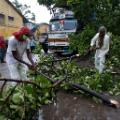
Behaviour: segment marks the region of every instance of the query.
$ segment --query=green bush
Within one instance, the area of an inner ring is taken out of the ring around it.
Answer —
[[[120,47],[120,36],[115,35],[117,36],[113,35],[112,34],[111,41],[109,54],[109,58],[107,64],[107,65],[111,67],[111,66],[118,69],[120,68],[120,49],[119,51]]]
[[[86,48],[87,50],[90,45],[91,39],[94,35],[95,34],[95,30],[94,27],[90,26],[92,25],[87,25],[84,29],[83,31],[78,34],[74,34],[70,35],[70,49],[74,50],[78,49],[78,52],[82,54],[83,53],[86,51]]]

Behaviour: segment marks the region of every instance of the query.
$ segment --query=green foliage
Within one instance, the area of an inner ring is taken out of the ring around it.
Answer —
[[[31,120],[34,115],[40,107],[42,105],[51,103],[52,98],[55,96],[54,90],[51,83],[48,79],[52,79],[53,81],[60,80],[64,80],[60,86],[61,88],[66,90],[69,88],[69,84],[74,83],[78,84],[83,85],[88,88],[96,91],[100,93],[106,92],[113,95],[120,95],[120,90],[119,92],[120,86],[120,78],[114,78],[111,73],[106,71],[105,73],[101,74],[98,73],[95,69],[87,68],[79,68],[75,61],[70,62],[72,61],[69,60],[65,61],[51,62],[55,59],[54,58],[53,56],[46,56],[40,55],[40,60],[38,64],[38,70],[44,73],[47,77],[46,77],[41,74],[37,74],[33,72],[30,72],[29,78],[39,86],[40,88],[37,87],[31,84],[21,84],[16,88],[7,101],[6,102],[6,97],[10,94],[13,89],[13,88],[8,89],[8,90],[1,94],[0,99],[0,117],[4,120],[10,119],[11,120],[17,120],[26,119]],[[4,111],[1,110],[4,108]]]
[[[61,84],[61,87],[66,90],[67,89],[69,88],[69,84],[72,83],[77,83],[81,85],[83,85],[90,89],[94,90],[100,93],[106,92],[112,94],[112,95],[116,95],[120,94],[119,90],[120,86],[119,78],[114,78],[111,73],[111,71],[106,72],[102,74],[99,74],[95,69],[89,68],[79,68],[79,67],[76,63],[75,61],[69,62],[71,61],[64,61],[56,63],[57,66],[55,66],[53,71],[55,70],[57,72],[51,72],[49,77],[50,77],[55,80],[58,79],[56,80],[61,80],[66,74],[67,76],[67,77],[65,81]],[[49,72],[53,69],[50,69],[46,72]],[[62,70],[62,75],[61,73]]]
[[[13,4],[16,8],[16,10],[17,8],[19,12],[20,11],[23,15],[24,17],[30,20],[35,21],[35,14],[30,11],[30,6],[29,6],[25,4],[24,5],[18,2],[20,1],[17,0],[15,0],[12,2]],[[31,16],[31,17],[30,18],[30,16]]]
[[[110,50],[109,54],[109,58],[107,62],[107,66],[112,67],[119,70],[120,66],[120,50],[119,52],[120,46],[120,36],[114,35],[112,35],[111,39]]]
[[[0,95],[0,120],[20,120],[24,119],[31,120],[34,115],[34,113],[38,110],[41,105],[51,103],[51,101],[54,96],[53,88],[52,90],[51,88],[52,84],[51,83],[48,79],[49,78],[55,81],[60,80],[66,78],[64,82],[59,86],[66,90],[69,88],[69,84],[71,83],[75,83],[86,86],[88,88],[96,91],[102,93],[100,92],[105,92],[109,93],[113,95],[120,95],[120,78],[112,76],[111,72],[111,68],[118,69],[119,71],[120,67],[120,50],[119,52],[120,46],[120,31],[119,33],[120,24],[119,19],[120,21],[120,13],[119,0],[100,0],[102,1],[96,0],[67,0],[64,2],[64,0],[38,0],[39,4],[46,5],[49,9],[53,4],[58,5],[60,5],[64,3],[67,4],[74,11],[77,18],[79,20],[83,21],[85,26],[83,30],[78,34],[74,34],[70,35],[70,48],[75,50],[77,48],[80,54],[83,54],[89,46],[90,44],[91,39],[94,35],[97,27],[102,24],[106,26],[111,33],[113,34],[111,38],[111,43],[109,57],[106,64],[107,66],[107,70],[104,74],[99,74],[95,69],[87,68],[79,68],[79,67],[75,62],[65,61],[56,62],[54,63],[49,61],[54,61],[54,57],[51,55],[46,56],[41,54],[39,56],[38,70],[39,70],[45,74],[48,78],[40,74],[39,75],[35,73],[30,71],[29,74],[29,78],[34,82],[41,88],[39,90],[36,86],[29,84],[21,84],[16,88],[7,101],[6,102],[6,98],[10,93],[13,89],[14,88],[11,88],[1,94]],[[39,45],[35,51],[37,54],[41,52],[41,49]],[[96,21],[94,21],[91,17],[94,12],[96,13]],[[21,4],[16,3],[16,6],[21,7]],[[29,11],[25,13],[30,13],[30,11]],[[27,8],[24,9],[30,8],[27,6],[26,5]]]
[[[75,83],[85,86],[90,89],[95,90],[97,92],[102,93],[106,92],[112,95],[116,95],[120,94],[119,90],[120,86],[119,78],[114,79],[111,73],[109,72],[105,72],[107,73],[100,74],[96,71],[92,69],[84,68],[80,69],[76,69],[76,73],[72,74],[68,81],[70,82],[68,83]]]
[[[84,23],[85,26],[91,23],[95,25],[96,26],[96,30],[100,25],[105,25],[108,29],[108,30],[117,35],[120,35],[119,31],[120,25],[120,21],[119,23],[120,17],[120,1],[118,0],[100,0],[102,1],[96,0],[68,0],[67,3],[68,1],[68,6],[71,6],[71,8],[75,13],[76,18]],[[79,24],[81,24],[80,22]]]
[[[120,1],[118,0],[113,1],[109,0],[106,1],[102,0],[103,1],[98,1],[97,4],[96,8],[98,23],[101,24],[105,25],[108,29],[110,31],[114,34],[119,35],[120,35],[119,30],[120,24],[119,20],[120,18],[119,13],[120,15],[120,6],[119,8]]]
[[[96,26],[96,30],[100,25],[105,25],[108,29],[110,31],[114,34],[116,35],[120,35],[119,29],[120,27],[120,21],[119,23],[120,17],[120,0],[89,0],[65,0],[67,1],[61,0],[38,0],[39,3],[44,5],[48,7],[48,8],[52,6],[53,5],[66,5],[70,8],[72,9],[75,14],[75,15],[79,22],[80,21],[78,24],[81,24],[81,21],[84,25],[85,26],[92,23],[93,24]]]
[[[87,49],[89,48],[91,40],[95,33],[94,27],[92,27],[89,25],[87,26],[86,26],[82,32],[78,34],[74,34],[70,36],[70,48],[72,49],[76,49],[77,48],[80,54],[84,53],[86,50]]]
[[[13,90],[13,87],[9,88],[1,94],[0,101],[0,108],[1,112],[0,117],[3,118],[7,118],[2,120],[19,120],[24,119],[31,120],[36,113],[39,108],[40,110],[40,107],[41,105],[51,103],[52,96],[51,95],[51,91],[50,86],[51,88],[51,83],[43,77],[40,76],[34,77],[33,81],[41,87],[41,89],[38,89],[36,86],[28,84],[23,85],[19,85],[14,91],[14,93],[9,96],[12,90]],[[6,102],[6,98],[8,95],[9,97],[9,98]],[[3,112],[2,109],[4,108],[5,108]]]
[[[41,53],[42,46],[37,42],[36,41],[36,46],[34,51],[32,52],[35,54]]]
[[[54,0],[37,0],[40,5],[44,5],[48,7],[49,7],[54,4]]]
[[[37,0],[39,4],[45,5],[45,6],[49,8],[53,5],[57,6],[61,6],[62,5],[63,6],[67,4],[67,0]]]

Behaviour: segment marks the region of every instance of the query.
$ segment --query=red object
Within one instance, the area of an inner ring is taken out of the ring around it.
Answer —
[[[21,34],[27,35],[31,35],[31,32],[29,28],[27,27],[22,27],[20,30]]]
[[[25,27],[23,27],[17,32],[13,33],[13,34],[17,40],[22,42],[25,41],[22,37],[22,35],[24,35],[31,36],[32,34],[29,28]]]
[[[60,24],[64,25],[62,24],[64,24],[64,20],[60,20]]]
[[[6,44],[6,43],[3,36],[0,36],[0,48],[5,48]]]

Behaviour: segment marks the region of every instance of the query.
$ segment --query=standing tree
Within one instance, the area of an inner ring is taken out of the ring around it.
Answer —
[[[52,5],[57,6],[66,5],[74,12],[76,17],[78,21],[78,25],[83,24],[83,26],[85,26],[92,23],[95,27],[96,25],[96,29],[101,25],[105,25],[109,30],[115,34],[116,34],[120,35],[119,29],[120,27],[120,21],[119,23],[120,17],[120,0],[38,0],[38,3],[44,5],[49,8],[51,8]]]
[[[31,7],[25,4],[24,5],[18,2],[18,0],[15,0],[12,2],[15,7],[21,12],[26,19],[33,21],[35,21],[35,14],[33,13],[29,10],[30,8]]]

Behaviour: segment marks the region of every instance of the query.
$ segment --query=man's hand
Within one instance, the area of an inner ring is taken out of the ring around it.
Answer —
[[[90,48],[90,51],[94,51],[95,49],[94,45],[93,47],[92,45]]]
[[[100,47],[91,46],[90,49],[90,51],[97,51],[95,50],[100,49]]]
[[[36,69],[36,65],[34,63],[33,65],[29,64],[27,65],[29,69],[35,71]]]

